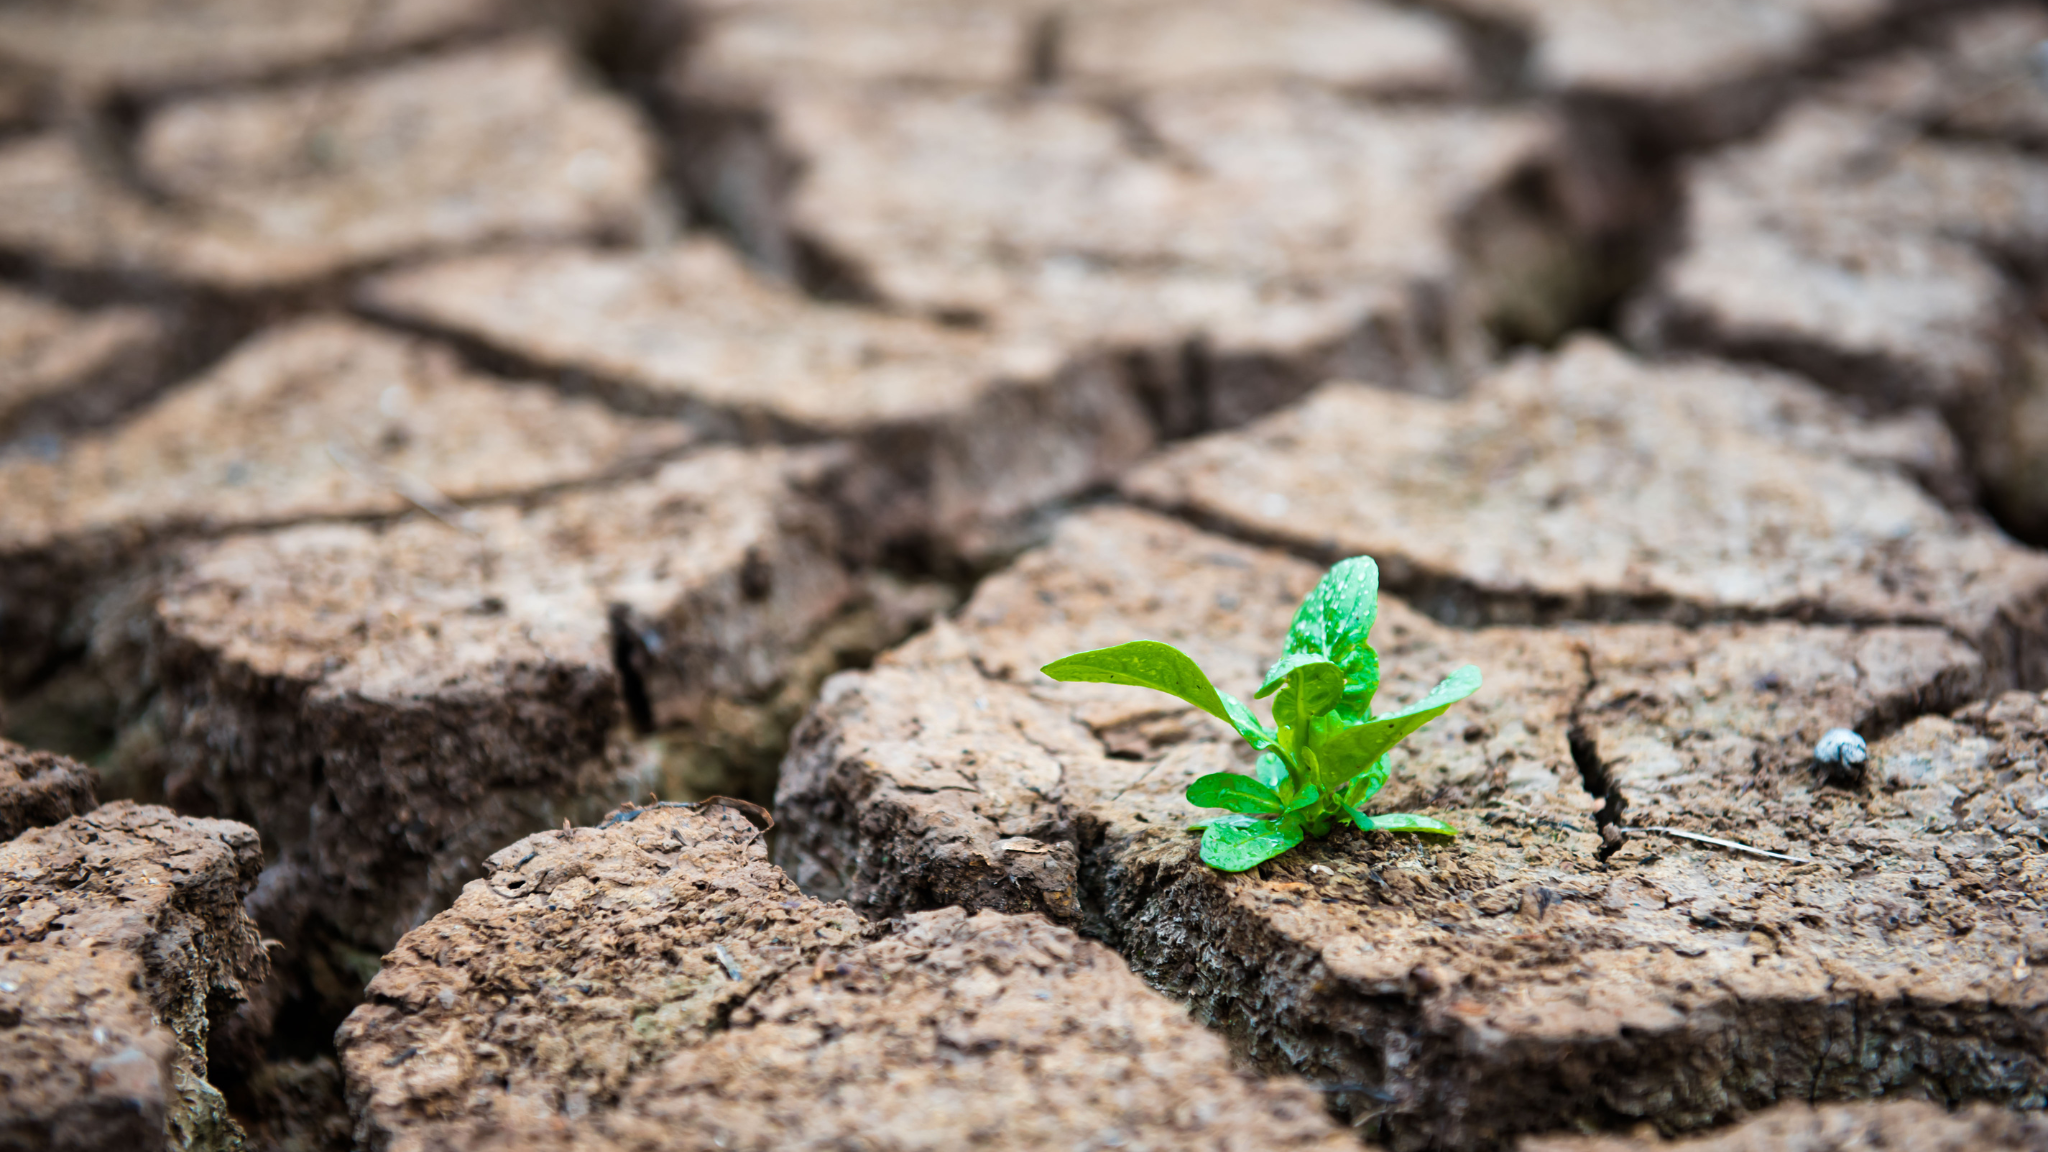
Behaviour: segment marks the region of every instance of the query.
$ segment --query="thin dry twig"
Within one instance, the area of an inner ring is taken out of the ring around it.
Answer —
[[[447,526],[470,535],[478,534],[474,514],[424,480],[387,468],[364,457],[339,440],[330,440],[327,445],[328,454],[341,467],[369,483],[396,493]]]
[[[1816,863],[1812,859],[1762,849],[1734,841],[1663,826],[1632,826],[1629,831],[1652,832],[1704,843],[1774,859],[1803,864]]]

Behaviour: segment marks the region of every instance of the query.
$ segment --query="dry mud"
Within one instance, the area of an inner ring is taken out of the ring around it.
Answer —
[[[2018,1115],[1978,1104],[1951,1114],[1924,1102],[1821,1106],[1785,1105],[1737,1125],[1725,1133],[1672,1143],[1650,1138],[1541,1138],[1523,1142],[1523,1152],[1633,1152],[1670,1148],[1684,1152],[1861,1152],[1895,1148],[1945,1152],[1979,1149],[2018,1152],[2048,1147],[2048,1130],[2037,1116]]]
[[[0,741],[0,841],[10,840],[29,829],[58,823],[71,816],[89,811],[97,806],[94,790],[98,775],[88,766],[60,755],[35,751],[7,741]]]
[[[1430,11],[1362,3],[1054,5],[887,3],[857,13],[799,1],[713,7],[663,80],[670,118],[685,144],[683,182],[765,266],[833,293],[1040,342],[1135,353],[1162,399],[1160,417],[1175,434],[1231,424],[1284,402],[1329,375],[1366,375],[1398,386],[1447,391],[1482,349],[1485,323],[1525,279],[1571,298],[1576,219],[1544,202],[1574,156],[1561,122],[1546,109],[1486,107],[1466,100],[1475,66],[1453,23]],[[1479,238],[1492,231],[1530,240],[1488,248]]]
[[[813,299],[752,269],[721,243],[699,239],[652,251],[601,253],[580,249],[462,259],[377,279],[363,298],[377,313],[472,340],[544,370],[572,373],[624,409],[677,414],[710,431],[764,441],[844,437],[858,448],[844,499],[861,509],[865,547],[876,551],[919,542],[956,554],[985,555],[1010,547],[1045,506],[1112,482],[1160,439],[1145,383],[1108,357],[1077,352],[1056,342],[990,335]]]
[[[2048,791],[2048,557],[2048,457],[2048,345],[2041,314],[2048,116],[2035,7],[1925,0],[1106,0],[350,0],[14,0],[0,4],[0,733],[0,1015],[0,1146],[182,1148],[1161,1147],[1626,1148],[2042,1147],[2048,922],[2039,897]],[[1464,830],[1450,844],[1341,833],[1234,878],[1199,865],[1181,787],[1201,772],[1250,767],[1225,730],[1159,696],[1040,679],[1047,658],[1147,634],[1186,646],[1227,689],[1254,683],[1323,563],[1375,554],[1389,590],[1377,636],[1394,700],[1472,661],[1487,688],[1399,750],[1382,807],[1430,812]],[[1815,776],[1813,741],[1843,725],[1872,739],[1864,772]],[[774,857],[739,805],[607,810],[646,798],[775,801]]]
[[[232,822],[182,817],[166,809],[122,802],[23,833],[0,846],[0,1043],[0,1144],[11,1149],[239,1148],[240,1136],[220,1095],[205,1079],[209,1028],[263,979],[268,965],[255,926],[239,903],[255,882],[261,858],[255,831]]]
[[[1246,754],[1198,713],[1133,689],[1045,684],[1032,670],[1060,654],[1142,636],[1182,643],[1224,685],[1254,682],[1317,570],[1143,513],[1108,509],[1068,520],[1050,546],[985,582],[955,621],[828,687],[786,761],[777,808],[795,827],[783,850],[804,883],[877,916],[945,904],[1042,913],[1107,938],[1153,983],[1183,997],[1262,1065],[1357,1088],[1338,1100],[1396,1147],[1502,1147],[1518,1132],[1646,1120],[1671,1130],[1701,1127],[1779,1099],[1904,1093],[2043,1105],[2039,820],[2039,757],[2048,701],[2016,692],[1947,717],[1921,716],[1875,747],[1868,781],[1852,789],[1823,785],[1808,769],[1812,741],[1829,726],[1880,732],[1984,691],[1987,664],[1948,631],[1925,626],[1753,623],[1449,630],[1388,599],[1377,638],[1395,699],[1468,661],[1489,671],[1483,694],[1409,743],[1382,805],[1434,814],[1466,833],[1447,846],[1343,832],[1238,877],[1199,864],[1180,788],[1205,771],[1250,770]],[[1811,861],[1796,864],[1714,848],[1629,826],[1679,827]]]
[[[1178,446],[1131,472],[1122,489],[1142,502],[1327,559],[1366,552],[1382,563],[1386,582],[1441,618],[1471,621],[1650,617],[1684,621],[1773,617],[1942,626],[1976,648],[1999,686],[2048,683],[2048,557],[2017,545],[1974,512],[1946,509],[1933,493],[1954,489],[1954,447],[1938,423],[1922,420],[1864,421],[1802,379],[1715,363],[1651,363],[1585,337],[1550,356],[1526,355],[1483,379],[1460,401],[1445,401],[1338,383],[1251,427]]]
[[[715,807],[626,810],[599,827],[536,834],[495,854],[452,909],[405,936],[338,1037],[362,1145],[371,1149],[558,1148],[1106,1147],[1231,1149],[1356,1147],[1330,1123],[1305,1085],[1246,1083],[1233,1069],[1222,1043],[1136,979],[1110,950],[1036,918],[945,909],[872,925],[844,905],[807,897],[768,859],[762,835],[741,814]]]
[[[498,241],[632,236],[650,210],[655,156],[631,109],[578,76],[562,47],[545,40],[523,40],[407,63],[368,76],[328,78],[257,92],[198,96],[157,106],[136,132],[127,174],[61,131],[0,143],[0,249],[43,267],[193,285],[242,294],[306,287],[342,272],[436,249]]]

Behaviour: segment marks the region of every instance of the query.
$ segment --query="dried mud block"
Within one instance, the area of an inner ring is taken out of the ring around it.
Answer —
[[[1920,0],[1720,0],[1704,4],[1675,0],[1648,0],[1619,7],[1604,0],[1438,0],[1438,5],[1526,38],[1528,79],[1543,90],[1615,104],[1635,114],[1668,145],[1687,146],[1724,139],[1752,130],[1787,96],[1798,74],[1823,64],[1837,47],[1877,35],[1888,21],[1922,5]]]
[[[1335,384],[1301,405],[1239,432],[1220,434],[1174,450],[1127,476],[1125,491],[1151,505],[1179,510],[1250,536],[1329,555],[1373,554],[1389,584],[1440,617],[1470,620],[1785,618],[1943,625],[1978,648],[1994,685],[2048,683],[2048,557],[2015,545],[1975,516],[1946,511],[1911,475],[1937,490],[1954,487],[1954,447],[1938,424],[1920,417],[1868,423],[1808,383],[1766,372],[1706,364],[1648,365],[1588,338],[1552,356],[1524,358],[1478,383],[1465,400],[1450,402]]]
[[[2048,90],[2039,81],[2033,50],[2048,34],[2048,15],[2032,5],[2009,5],[1962,13],[1945,29],[1910,51],[1887,58],[1860,71],[1829,93],[1833,98],[1911,121],[1938,136],[2035,148],[2048,142]]]
[[[539,385],[508,383],[468,373],[446,350],[335,318],[312,318],[270,330],[242,346],[208,373],[175,389],[121,426],[68,441],[53,458],[17,453],[0,460],[0,591],[0,684],[18,686],[44,670],[61,644],[82,642],[64,633],[91,586],[134,571],[165,538],[314,519],[354,519],[395,515],[423,502],[445,513],[455,503],[543,489],[635,470],[686,445],[693,434],[680,424],[618,416],[594,401],[566,399]]]
[[[2044,985],[2024,960],[2043,929],[2034,803],[2048,702],[2020,694],[1943,719],[1919,711],[1951,708],[1985,690],[1983,659],[1940,627],[1779,623],[1447,629],[1386,596],[1375,635],[1391,701],[1412,700],[1452,667],[1476,662],[1487,686],[1399,749],[1379,809],[1429,812],[1465,833],[1447,844],[1342,831],[1237,877],[1201,866],[1181,789],[1207,771],[1250,771],[1249,753],[1219,724],[1160,695],[1111,686],[1051,684],[1034,670],[1059,655],[1143,636],[1183,645],[1226,690],[1256,683],[1316,569],[1142,512],[1105,508],[1066,520],[1050,545],[986,581],[955,619],[892,653],[870,671],[835,677],[793,739],[777,803],[793,832],[778,849],[805,887],[875,915],[945,903],[1043,913],[1102,935],[1152,983],[1187,1001],[1263,1065],[1358,1088],[1336,1100],[1394,1147],[1503,1148],[1518,1134],[1646,1120],[1672,1132],[1717,1124],[1777,1100],[1908,1093],[2039,1106]],[[1856,789],[1824,785],[1810,771],[1812,740],[1834,725],[1898,734],[1877,743],[1871,774]],[[1805,864],[1689,841],[1648,827],[1676,829],[1813,861]],[[1942,823],[1937,798],[1983,795],[1983,813]]]
[[[990,90],[1020,87],[1032,81],[1034,42],[1052,9],[1028,0],[952,3],[941,0],[880,0],[854,5],[822,0],[715,0],[688,4],[701,27],[668,71],[669,87],[692,100],[739,108],[797,89],[856,89],[869,86]]]
[[[1688,176],[1688,240],[1629,316],[1630,327],[1649,345],[1703,349],[1791,366],[1878,406],[1939,406],[1960,432],[1995,513],[2029,539],[2048,539],[2048,477],[2037,463],[2048,451],[2048,344],[2026,278],[2048,259],[2048,167],[2036,150],[2048,129],[2048,98],[2032,75],[2034,47],[2048,36],[2048,18],[2031,8],[1990,12],[1956,24],[1927,47],[1874,64],[1789,111],[1762,140],[1700,162]]]
[[[673,86],[691,99],[744,107],[798,89],[896,87],[988,92],[1067,84],[1087,91],[1128,95],[1216,85],[1308,83],[1359,93],[1450,94],[1469,87],[1469,66],[1450,22],[1431,13],[1373,2],[1208,0],[1190,5],[1137,0],[1081,5],[1014,0],[969,4],[906,0],[851,6],[814,0],[706,5],[702,31],[673,69]]]
[[[1353,93],[1450,95],[1467,91],[1473,78],[1454,26],[1432,12],[1380,3],[1346,3],[1341,0],[1286,0],[1276,3],[1217,0],[1178,4],[1141,1],[1077,6],[1062,11],[1057,28],[1056,75],[1085,89],[1135,93],[1273,83],[1311,83]]]
[[[1140,101],[1134,112],[1162,143],[1152,156],[1131,149],[1128,126],[1088,103],[1051,97],[1035,101],[901,96],[864,100],[792,101],[779,110],[779,133],[807,168],[791,197],[792,225],[891,301],[925,313],[981,315],[996,323],[1068,334],[1137,332],[1155,340],[1214,324],[1217,343],[1250,343],[1262,318],[1289,336],[1287,320],[1338,320],[1313,313],[1316,300],[1344,295],[1329,280],[1429,283],[1446,296],[1456,263],[1452,232],[1457,212],[1544,156],[1552,139],[1541,119],[1460,110],[1370,109],[1319,92],[1181,93]],[[1250,333],[1222,328],[1223,309],[1264,302],[1268,311],[1238,320]],[[1147,304],[1138,286],[1159,287],[1159,300]]]
[[[946,552],[969,555],[993,554],[1012,541],[1034,510],[1112,480],[1156,443],[1147,394],[1128,374],[1099,358],[1069,361],[1057,346],[999,337],[812,299],[746,268],[728,249],[711,241],[694,241],[650,256],[562,250],[464,258],[372,281],[364,295],[371,307],[409,323],[445,330],[535,363],[604,381],[620,406],[692,416],[699,424],[728,425],[749,436],[843,436],[858,446],[868,481],[846,497],[861,506],[866,548],[937,536]]]
[[[160,381],[167,334],[162,318],[143,308],[114,307],[85,312],[0,287],[0,445],[27,437],[44,436],[109,421]]]
[[[1952,1113],[1923,1101],[1819,1106],[1786,1104],[1744,1121],[1726,1131],[1675,1142],[1643,1137],[1579,1137],[1530,1139],[1519,1145],[1520,1152],[1799,1152],[1878,1152],[1883,1149],[1913,1149],[1928,1152],[2035,1152],[2048,1147],[2048,1129],[2039,1116],[1976,1105]]]
[[[0,739],[0,842],[10,840],[31,828],[54,824],[97,807],[94,791],[97,775],[90,766],[47,752],[40,752]]]
[[[481,28],[502,14],[504,6],[495,0],[357,0],[303,6],[284,0],[195,0],[168,4],[153,0],[96,0],[84,4],[56,0],[12,5],[0,29],[0,59],[53,75],[66,87],[93,95],[108,89],[147,92],[253,80],[297,68],[338,63],[357,56],[385,53]]]
[[[1357,1147],[1329,1122],[1303,1085],[1249,1083],[1234,1072],[1222,1042],[1141,984],[1109,950],[1037,918],[943,910],[871,927],[843,905],[808,898],[767,857],[760,835],[732,811],[649,808],[591,829],[538,834],[496,854],[451,910],[405,936],[338,1037],[362,1145],[375,1149],[549,1148],[1074,1147],[1244,1149]]]
[[[151,678],[165,689],[159,707],[168,794],[250,820],[276,847],[276,861],[254,906],[267,932],[295,944],[319,932],[380,951],[451,899],[495,845],[595,806],[599,811],[664,784],[657,769],[611,739],[625,724],[716,733],[778,706],[777,695],[855,602],[858,589],[838,560],[837,527],[822,494],[834,477],[831,450],[711,450],[668,465],[651,478],[472,513],[468,534],[421,515],[383,527],[326,524],[233,538],[187,550],[157,603]]]
[[[136,275],[245,294],[306,287],[364,265],[492,241],[635,235],[651,208],[655,169],[652,147],[631,109],[577,74],[565,51],[548,41],[524,41],[414,61],[366,75],[321,79],[285,88],[196,98],[165,106],[149,116],[139,129],[134,162],[155,198],[144,197],[63,135],[41,134],[0,149],[0,248],[57,270]]]
[[[0,847],[0,1069],[0,1147],[78,1152],[114,1148],[210,1151],[241,1148],[241,1135],[205,1076],[209,1026],[263,979],[267,966],[255,926],[240,906],[261,865],[257,835],[239,823],[177,816],[168,809],[118,802],[50,827],[29,831]]]
[[[911,312],[1068,346],[1101,346],[1157,352],[1167,391],[1206,391],[1201,408],[1165,417],[1192,429],[1230,423],[1274,406],[1333,373],[1351,372],[1419,387],[1445,387],[1446,362],[1478,346],[1477,294],[1459,254],[1461,221],[1516,180],[1554,164],[1562,147],[1555,123],[1540,114],[1426,107],[1371,107],[1311,86],[1177,91],[1131,99],[1121,112],[1057,91],[1021,95],[881,89],[798,93],[773,103],[769,144],[708,145],[697,157],[708,202],[771,268],[822,268],[870,298]],[[769,145],[799,172],[785,197],[748,174]],[[1172,379],[1187,344],[1203,345],[1207,380],[1200,388]]]

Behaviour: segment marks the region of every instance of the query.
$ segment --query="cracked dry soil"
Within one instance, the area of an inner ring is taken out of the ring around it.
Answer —
[[[0,1150],[884,1149],[2048,1150],[2048,294],[2048,20],[2035,5],[1974,0],[859,0],[0,0]],[[1200,865],[1182,788],[1202,773],[1251,769],[1230,731],[1163,696],[1039,677],[1050,658],[1143,636],[1176,643],[1246,696],[1324,564],[1363,551],[1382,566],[1382,700],[1407,700],[1469,661],[1486,687],[1398,749],[1380,807],[1426,812],[1462,830],[1448,843],[1342,831],[1238,876]],[[1816,775],[1814,740],[1841,726],[1870,740],[1862,771]]]

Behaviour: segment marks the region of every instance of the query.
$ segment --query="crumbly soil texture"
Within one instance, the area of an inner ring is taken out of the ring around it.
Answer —
[[[997,1148],[1798,1149],[2048,1148],[2048,87],[2040,6],[1995,0],[602,0],[0,0],[0,1149]],[[1232,732],[1165,695],[1041,676],[1052,659],[1141,637],[1173,643],[1248,698],[1325,566],[1364,553],[1378,561],[1384,707],[1476,663],[1484,688],[1395,750],[1377,811],[1424,813],[1459,830],[1454,840],[1341,830],[1239,875],[1202,864],[1187,783],[1254,764]],[[1862,761],[1816,764],[1815,743],[1846,727],[1868,745]]]

